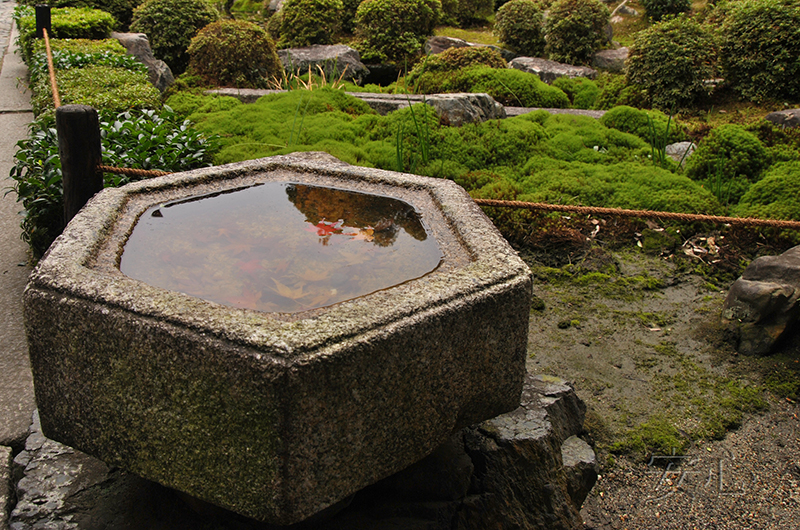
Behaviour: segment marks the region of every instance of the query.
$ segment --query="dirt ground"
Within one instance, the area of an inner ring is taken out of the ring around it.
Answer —
[[[780,253],[792,244],[754,231],[701,227],[665,228],[653,223],[579,219],[528,235],[520,251],[534,272],[534,303],[531,311],[528,368],[533,373],[552,374],[570,380],[587,405],[586,436],[594,444],[602,474],[582,509],[586,529],[796,529],[800,523],[800,414],[797,401],[800,384],[800,337],[785,341],[774,355],[758,358],[739,356],[729,333],[719,324],[719,314],[729,286],[754,256]]]

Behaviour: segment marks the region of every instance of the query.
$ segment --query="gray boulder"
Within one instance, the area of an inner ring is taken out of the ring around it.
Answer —
[[[794,128],[800,126],[800,109],[789,109],[769,113],[765,118],[766,120],[786,128]]]
[[[614,72],[620,72],[624,70],[625,66],[625,62],[628,58],[629,50],[626,46],[621,48],[604,50],[599,51],[594,55],[593,65],[595,68],[602,69]]]
[[[762,355],[770,353],[778,340],[796,327],[800,313],[798,302],[800,295],[800,245],[777,256],[764,256],[756,259],[749,265],[741,277],[734,282],[725,300],[722,313],[722,323],[731,331],[738,342],[737,350],[741,353]]]
[[[440,53],[450,48],[477,47],[486,47],[497,51],[506,61],[510,61],[518,56],[514,52],[497,46],[472,43],[461,39],[443,36],[431,36],[426,42],[424,46],[425,53],[429,55]]]
[[[128,54],[133,56],[148,67],[148,78],[151,83],[163,93],[174,81],[174,77],[168,65],[163,61],[155,58],[151,49],[147,35],[142,33],[124,33],[112,32],[111,37],[117,39],[126,49]]]
[[[285,1],[286,0],[270,0],[268,5],[268,9],[271,13],[275,13],[281,10]]]
[[[313,45],[305,47],[284,49],[277,52],[286,72],[290,74],[300,73],[301,75],[308,72],[310,67],[312,73],[319,74],[319,66],[323,69],[328,80],[337,80],[343,74],[343,79],[359,83],[363,81],[370,73],[369,69],[361,62],[359,52],[348,46],[341,45]]]
[[[12,458],[12,448],[0,445],[0,529],[7,529],[8,525],[10,510],[12,503],[12,490],[11,486],[12,482],[11,470]]]
[[[359,98],[380,114],[384,115],[413,104],[424,102],[433,107],[439,115],[442,122],[452,126],[460,126],[466,123],[479,122],[506,117],[504,107],[487,94],[459,93],[430,95],[426,96],[416,95],[405,95],[370,93],[349,93],[349,95]]]
[[[665,154],[683,167],[685,164],[687,159],[692,155],[696,148],[696,146],[693,142],[686,141],[670,144],[665,147]]]
[[[593,80],[597,75],[597,71],[589,67],[575,66],[556,62],[540,58],[522,57],[518,57],[509,62],[510,67],[530,73],[538,75],[542,81],[549,84],[553,82],[556,78],[564,76],[572,78],[579,77],[585,77]]]

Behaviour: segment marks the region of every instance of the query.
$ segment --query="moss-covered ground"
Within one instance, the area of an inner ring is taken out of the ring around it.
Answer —
[[[606,469],[622,456],[641,462],[655,455],[684,454],[692,446],[723,438],[749,415],[763,414],[776,399],[795,401],[800,391],[800,339],[786,342],[775,355],[759,358],[739,356],[719,324],[719,314],[729,285],[758,251],[757,245],[744,250],[737,245],[764,236],[753,233],[698,233],[688,227],[668,229],[677,235],[684,234],[686,243],[664,248],[641,236],[644,230],[662,234],[669,232],[655,225],[614,226],[611,221],[583,220],[545,235],[534,232],[520,252],[534,273],[534,303],[531,310],[528,369],[534,373],[557,375],[572,381],[588,408],[586,428]],[[688,255],[683,250],[710,243],[718,250],[702,260]],[[785,248],[778,244],[760,252],[776,254]]]

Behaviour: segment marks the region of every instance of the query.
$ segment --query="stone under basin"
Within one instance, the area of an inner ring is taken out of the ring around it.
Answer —
[[[517,408],[524,378],[531,281],[530,271],[462,188],[449,181],[350,166],[324,154],[314,153],[267,158],[171,175],[100,192],[75,217],[32,274],[23,300],[37,402],[45,435],[140,476],[249,517],[280,526],[299,522],[423,458],[459,429]],[[442,255],[439,265],[420,276],[328,305],[271,312],[237,307],[133,279],[119,270],[121,257],[134,226],[153,206],[270,182],[294,183],[393,197],[411,205]]]

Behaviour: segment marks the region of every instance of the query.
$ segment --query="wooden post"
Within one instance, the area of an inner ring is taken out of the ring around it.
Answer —
[[[101,161],[101,148],[99,122],[97,112],[94,108],[84,105],[63,105],[56,110],[56,126],[58,137],[58,146],[62,169],[62,178],[64,205],[64,222],[66,227],[69,222],[94,194],[103,189],[103,173],[97,169]]]
[[[43,38],[43,29],[47,30],[48,34],[52,36],[51,25],[51,8],[47,5],[35,5],[36,31],[36,38]]]

